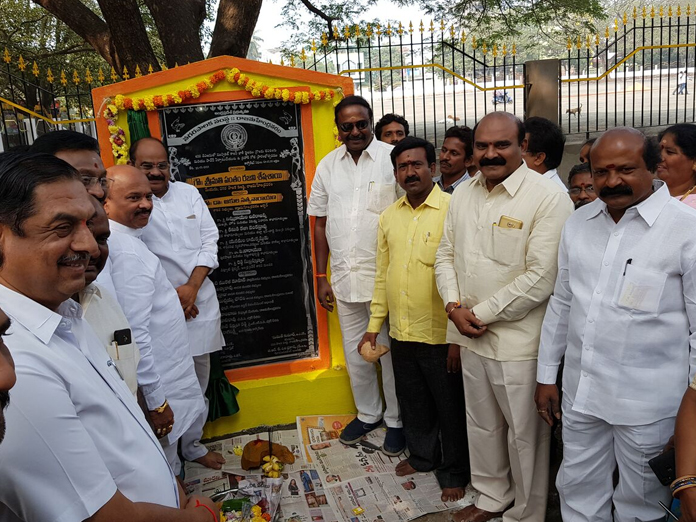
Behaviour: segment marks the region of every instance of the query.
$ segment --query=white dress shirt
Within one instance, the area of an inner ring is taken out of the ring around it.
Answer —
[[[111,499],[117,489],[132,501],[153,503],[178,508],[177,483],[161,448],[136,401],[114,368],[113,363],[89,325],[83,320],[81,307],[72,300],[65,301],[56,313],[20,294],[0,285],[0,306],[11,319],[10,334],[4,339],[14,359],[17,379],[6,415],[7,430],[5,439],[0,445],[0,520],[5,522],[26,521],[80,521],[90,517]]]
[[[376,267],[377,235],[380,213],[399,198],[390,156],[393,146],[373,138],[371,144],[362,152],[357,165],[344,145],[326,155],[318,165],[312,185],[308,206],[308,215],[327,218],[326,235],[331,255],[331,282],[333,291],[337,299],[348,302],[369,302],[372,297]]]
[[[131,334],[131,342],[127,344],[119,344],[115,342],[114,333],[120,330],[130,330],[130,326],[114,294],[112,294],[105,288],[96,283],[91,283],[79,294],[80,304],[83,311],[83,319],[88,322],[101,342],[105,349],[116,365],[120,374],[133,394],[137,394],[137,369],[140,358],[140,352]]]
[[[168,437],[170,444],[176,441],[204,410],[205,406],[190,353],[185,317],[175,290],[168,280],[160,262],[139,238],[141,230],[132,229],[110,220],[111,235],[109,239],[110,256],[112,260],[112,277],[118,300],[130,324],[134,338],[141,352],[141,359],[138,369],[138,379],[149,409],[153,410],[167,399],[174,414],[174,426]],[[142,380],[148,381],[146,392]]]
[[[696,211],[670,197],[667,187],[662,181],[655,181],[653,194],[641,203],[628,209],[619,222],[615,223],[600,199],[577,210],[566,223],[559,249],[559,275],[544,320],[538,360],[537,381],[546,384],[555,383],[560,361],[564,354],[563,388],[573,402],[573,410],[619,425],[644,425],[675,416],[696,361]]]
[[[542,176],[555,182],[561,187],[565,190],[567,190],[566,186],[560,177],[557,172],[557,169],[551,169],[542,174]]]
[[[453,193],[435,263],[437,287],[444,303],[459,301],[473,312],[489,328],[480,338],[471,339],[461,335],[452,321],[448,321],[447,342],[460,345],[483,357],[500,361],[520,361],[536,359],[540,332],[546,304],[556,277],[558,244],[564,222],[574,209],[567,192],[528,168],[523,161],[521,166],[489,192],[482,172],[461,185]],[[515,224],[518,228],[503,226],[505,218]]]
[[[215,270],[219,265],[217,259],[219,231],[198,189],[184,182],[170,182],[168,190],[162,198],[153,197],[154,208],[149,223],[143,230],[141,239],[159,259],[170,282],[176,288],[186,283],[194,269],[200,265]],[[188,327],[191,355],[196,356],[218,351],[225,345],[221,330],[221,314],[215,287],[207,276],[198,293],[196,302],[199,312],[198,317],[185,321]]]

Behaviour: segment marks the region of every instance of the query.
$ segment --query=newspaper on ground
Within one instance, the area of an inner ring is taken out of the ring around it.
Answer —
[[[303,451],[305,462],[312,463],[312,458],[307,448],[313,445],[320,445],[325,442],[338,441],[341,433],[347,424],[357,417],[354,413],[344,415],[304,416],[297,416],[297,431],[299,438],[299,444]],[[385,427],[371,431],[366,437],[369,442],[380,448],[382,444],[386,433]]]

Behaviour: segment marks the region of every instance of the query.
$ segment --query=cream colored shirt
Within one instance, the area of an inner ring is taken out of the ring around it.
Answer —
[[[450,194],[444,193],[436,183],[427,198],[417,209],[413,209],[405,195],[385,210],[380,217],[378,236],[377,267],[374,291],[371,304],[371,316],[367,331],[378,333],[388,314],[390,326],[390,336],[400,341],[408,341],[432,344],[444,344],[446,339],[447,318],[442,300],[438,292],[435,281],[434,262],[449,204]]]
[[[481,356],[501,361],[535,360],[538,351],[540,332],[547,301],[553,289],[557,271],[558,246],[563,225],[574,209],[566,192],[556,183],[537,174],[523,163],[516,171],[489,192],[481,172],[456,190],[452,196],[442,239],[436,256],[435,269],[438,289],[444,303],[462,301],[489,329],[480,338],[470,339],[460,334],[452,322],[448,323],[447,342],[461,345]],[[510,228],[498,225],[503,217],[521,222],[521,228]]]

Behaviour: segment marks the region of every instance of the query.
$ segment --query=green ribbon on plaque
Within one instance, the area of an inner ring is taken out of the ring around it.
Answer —
[[[224,372],[220,358],[219,352],[210,354],[211,369],[210,374],[210,379],[206,393],[209,403],[208,421],[214,421],[221,417],[230,416],[238,412],[240,408],[236,398],[239,390],[229,382]]]
[[[142,111],[128,110],[127,115],[127,120],[130,137],[130,143],[131,145],[140,139],[151,137],[147,116],[147,111]]]

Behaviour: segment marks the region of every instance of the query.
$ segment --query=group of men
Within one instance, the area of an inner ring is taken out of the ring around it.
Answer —
[[[314,216],[318,300],[329,312],[336,305],[358,417],[344,429],[340,440],[350,445],[384,422],[387,429],[382,452],[394,456],[407,447],[410,454],[394,470],[399,476],[434,470],[442,488],[442,501],[461,499],[469,481],[477,492],[475,502],[454,515],[457,522],[483,522],[502,515],[504,521],[544,521],[548,488],[550,427],[563,419],[563,461],[556,481],[564,521],[655,521],[665,516],[658,502],[668,502],[670,492],[649,469],[648,460],[658,455],[673,434],[676,413],[696,364],[695,211],[671,197],[665,184],[653,176],[661,157],[656,143],[633,128],[616,128],[583,145],[579,164],[570,171],[568,189],[558,174],[566,138],[558,126],[540,117],[521,120],[503,111],[485,115],[474,128],[449,128],[440,152],[439,178],[433,144],[410,135],[407,121],[389,114],[374,127],[370,104],[354,95],[336,105],[335,120],[342,145],[319,162],[309,199],[309,214]],[[390,346],[380,360],[385,411],[374,366],[361,359],[360,352]],[[563,400],[556,385],[562,373]]]
[[[177,479],[181,471],[181,457],[219,470],[225,459],[199,443],[208,411],[204,397],[210,373],[210,354],[222,348],[221,318],[215,290],[207,275],[217,267],[218,229],[196,188],[170,180],[168,154],[161,141],[148,137],[132,144],[129,164],[104,169],[96,139],[70,131],[55,131],[39,137],[27,152],[0,154],[0,306],[4,343],[0,348],[0,385],[16,383],[11,395],[0,391],[0,407],[7,410],[1,422],[0,467],[0,520],[7,520],[201,520],[217,519],[211,500],[194,496],[187,500]]]

